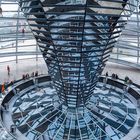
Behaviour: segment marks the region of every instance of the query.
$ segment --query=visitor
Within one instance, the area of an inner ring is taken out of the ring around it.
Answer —
[[[115,78],[115,74],[113,72],[112,77],[114,80]]]
[[[3,17],[3,13],[2,15],[3,11],[1,6],[0,9],[0,17]]]
[[[38,75],[38,71],[35,72],[35,77],[39,76]]]
[[[22,30],[22,34],[24,35],[25,31],[24,27]]]
[[[3,83],[1,87],[1,93],[4,94],[5,94],[5,83]]]
[[[34,72],[32,72],[31,77],[34,77]]]
[[[25,33],[25,29],[23,27],[22,32],[22,36],[23,38]],[[24,42],[24,38],[23,39],[23,44]]]
[[[24,81],[26,78],[26,77],[23,73],[22,78]]]
[[[8,76],[10,76],[10,68],[8,64],[7,67]]]
[[[27,78],[25,79],[29,79],[29,74],[27,73],[25,77]]]
[[[131,86],[133,83],[131,79],[130,78],[128,82]]]
[[[108,72],[107,71],[105,75],[106,75],[107,78],[108,76]]]
[[[118,75],[116,73],[115,78],[115,79],[119,79]]]
[[[11,87],[14,83],[14,81],[11,81],[10,83]]]
[[[129,77],[127,76],[125,76],[124,81],[126,84],[129,80]]]

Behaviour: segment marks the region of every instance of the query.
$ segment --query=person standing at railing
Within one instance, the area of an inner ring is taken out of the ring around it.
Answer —
[[[109,76],[107,71],[105,75],[107,78]]]
[[[3,83],[1,87],[1,93],[4,94],[5,94],[5,83]]]
[[[35,72],[35,77],[39,76],[38,75],[38,71]]]

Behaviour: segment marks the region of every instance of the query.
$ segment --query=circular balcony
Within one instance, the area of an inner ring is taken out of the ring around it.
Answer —
[[[138,121],[140,112],[139,108],[140,104],[140,86],[134,84],[130,85],[124,83],[124,81],[119,79],[117,80],[110,77],[100,77],[96,87],[95,92],[88,102],[85,107],[84,112],[80,108],[74,111],[63,105],[60,101],[55,89],[52,85],[51,77],[47,76],[42,76],[31,79],[23,80],[17,82],[13,85],[9,87],[7,93],[2,102],[1,107],[1,120],[3,125],[6,129],[15,139],[34,140],[38,140],[45,139],[43,140],[60,139],[74,139],[76,135],[76,139],[106,139],[121,140],[119,139],[128,140],[133,140],[139,133]],[[16,130],[12,131],[13,124]]]

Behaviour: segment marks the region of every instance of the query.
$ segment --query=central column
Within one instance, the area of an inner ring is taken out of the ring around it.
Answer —
[[[100,0],[44,0],[32,1],[26,0],[28,1],[21,1],[21,6],[24,13],[26,14],[28,21],[47,64],[49,72],[60,99],[61,103],[70,108],[84,107],[90,98],[94,91],[96,84],[101,73],[103,69],[111,51],[118,37],[120,32],[126,21],[125,10],[124,8],[129,6],[126,4],[134,3],[135,0],[106,1]],[[134,8],[134,6],[129,5],[130,10]],[[126,14],[130,14],[128,10]]]

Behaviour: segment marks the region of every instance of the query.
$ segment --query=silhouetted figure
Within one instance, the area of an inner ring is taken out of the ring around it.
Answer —
[[[119,79],[118,75],[116,73],[115,78],[115,79]]]
[[[8,76],[10,76],[10,68],[8,64],[7,67]]]
[[[35,72],[35,77],[39,76],[38,75],[38,71]]]
[[[25,79],[29,79],[29,74],[27,73],[25,77],[27,78]]]
[[[0,17],[3,17],[2,12],[3,14],[3,11],[1,7],[0,8]]]
[[[128,82],[130,85],[133,84],[132,80],[130,78]]]
[[[22,78],[24,81],[26,78],[26,77],[23,73]]]
[[[112,75],[113,80],[114,78],[115,80],[115,76],[116,77],[114,73]]]
[[[126,84],[128,82],[129,78],[127,75],[124,80]]]
[[[107,71],[105,75],[106,75],[107,78],[108,76],[108,72]]]
[[[13,85],[14,83],[14,81],[12,81],[11,80],[10,85]]]
[[[24,37],[25,31],[24,27],[22,30],[22,36]],[[24,38],[23,39],[23,44],[24,42]]]
[[[24,35],[25,31],[24,27],[22,30],[22,34]]]
[[[31,77],[34,77],[34,72],[32,72]]]

